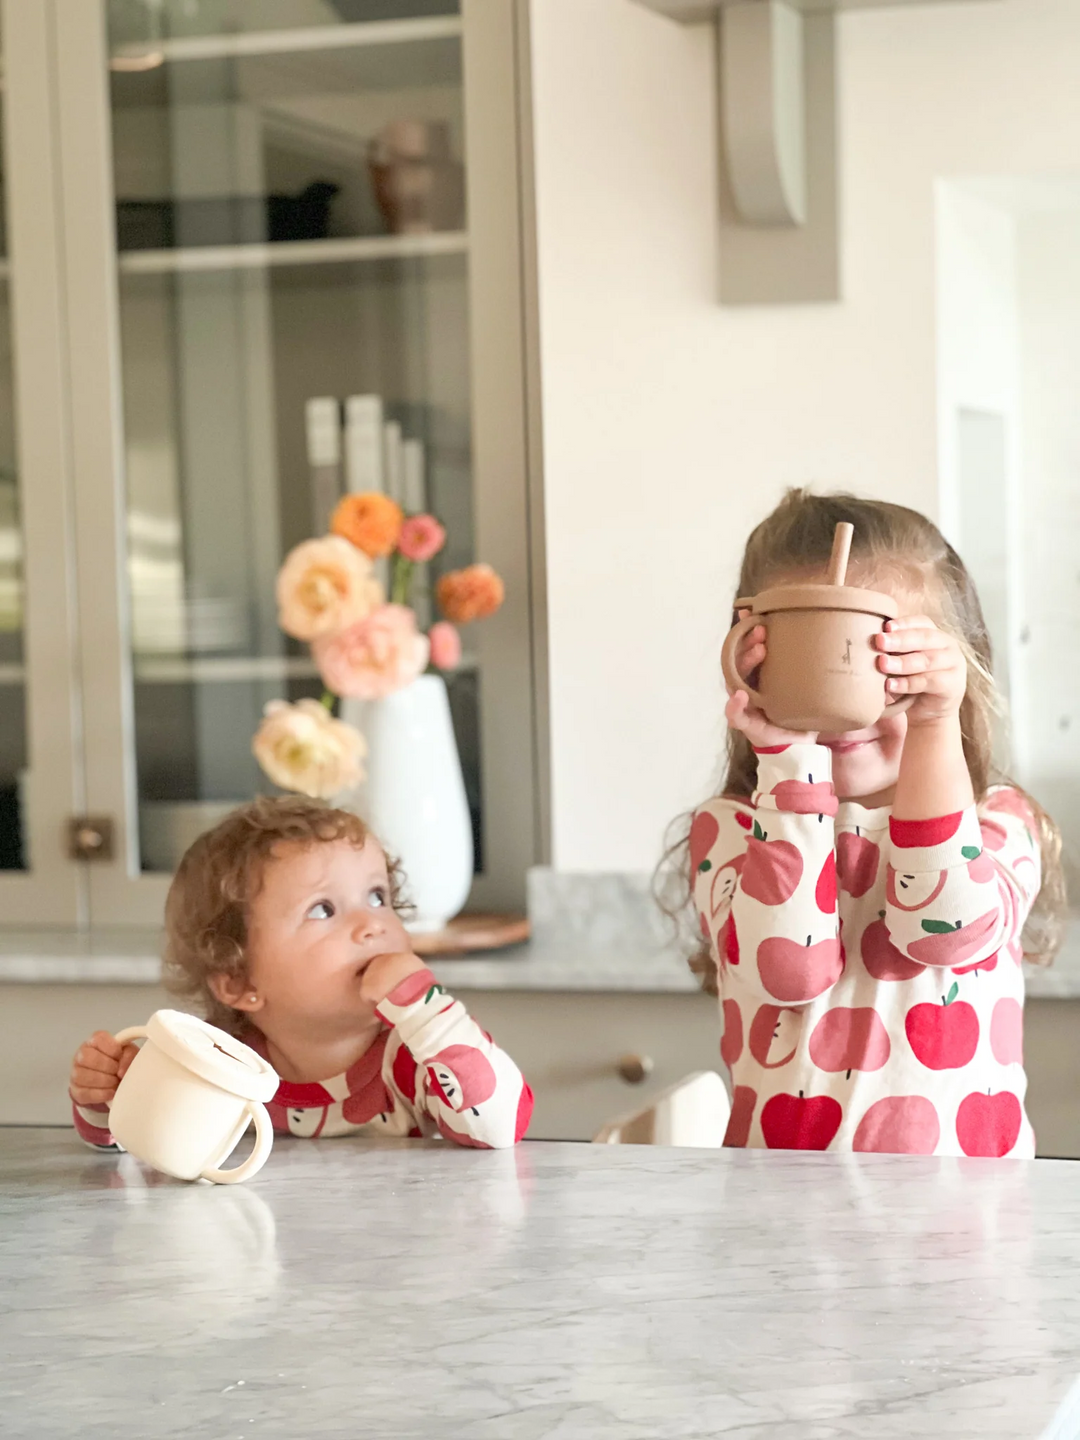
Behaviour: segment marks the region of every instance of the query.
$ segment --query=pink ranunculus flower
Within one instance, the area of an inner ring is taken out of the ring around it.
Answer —
[[[370,559],[346,539],[333,535],[302,542],[288,554],[279,572],[276,589],[281,629],[295,638],[307,641],[342,629],[364,619],[384,599],[381,587],[375,577]]]
[[[358,783],[364,777],[363,760],[368,749],[362,735],[351,726],[334,718],[321,703],[312,699],[303,699],[294,704],[278,700],[266,704],[263,721],[253,740],[253,753],[267,776],[280,788],[321,799],[329,799]]]
[[[462,649],[460,634],[453,625],[445,621],[440,621],[431,626],[429,633],[431,663],[440,671],[454,671],[461,663]]]
[[[341,632],[319,638],[312,645],[313,654],[326,688],[340,696],[369,700],[383,698],[413,682],[426,669],[429,653],[429,640],[418,632],[413,611],[404,605],[384,604],[365,619]]]
[[[446,533],[444,527],[431,514],[420,514],[412,517],[405,521],[399,536],[397,546],[400,553],[408,560],[419,563],[427,562],[440,552],[445,543]]]

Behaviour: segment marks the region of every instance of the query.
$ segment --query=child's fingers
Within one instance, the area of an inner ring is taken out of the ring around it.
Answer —
[[[753,628],[740,638],[736,653],[742,654],[747,649],[754,645],[763,644],[766,637],[766,629],[760,625]]]
[[[765,658],[766,652],[765,646],[766,632],[764,626],[756,626],[742,637],[736,649],[735,667],[740,676],[747,678],[761,665]]]
[[[118,1068],[118,1058],[104,1054],[90,1044],[84,1044],[76,1053],[74,1063],[76,1068],[83,1069],[91,1073],[97,1073],[116,1076]]]
[[[954,667],[949,669],[929,670],[919,673],[900,676],[890,676],[886,681],[886,689],[892,694],[905,694],[928,693],[946,696],[955,693],[962,697],[963,686],[958,682],[958,672]]]
[[[915,676],[891,677],[886,681],[886,687],[891,695],[923,693],[930,688],[929,676],[924,675],[913,675]]]
[[[119,1058],[124,1048],[109,1032],[97,1031],[84,1044],[82,1049],[88,1051],[92,1048],[115,1060]]]
[[[884,673],[896,675],[931,674],[950,674],[958,672],[962,666],[954,660],[947,660],[942,664],[942,652],[927,652],[915,651],[901,655],[883,655],[878,657],[878,668]]]
[[[126,1044],[124,1048],[118,1064],[118,1078],[122,1079],[139,1052],[138,1047],[133,1044]]]
[[[87,1092],[93,1091],[98,1094],[98,1098],[110,1098],[115,1092],[118,1084],[116,1077],[106,1077],[96,1072],[76,1067],[69,1078],[69,1084],[74,1088]]]
[[[88,1105],[105,1104],[112,1100],[116,1093],[116,1085],[106,1088],[79,1085],[73,1082],[69,1086],[69,1097],[79,1105]]]
[[[71,1071],[71,1079],[75,1083],[92,1088],[98,1088],[112,1086],[114,1089],[119,1080],[116,1071],[107,1072],[77,1062],[73,1064]]]
[[[895,675],[909,675],[925,673],[931,669],[932,663],[929,655],[920,650],[900,655],[883,655],[878,657],[878,667],[882,672]]]
[[[748,716],[749,698],[745,691],[739,690],[730,697],[725,708],[725,717],[729,726],[734,729],[744,731],[748,728],[749,720]]]
[[[940,633],[945,633],[933,618],[922,614],[917,614],[884,621],[883,629],[887,634],[914,628],[928,630]]]
[[[956,642],[953,637],[935,628],[911,627],[878,634],[875,638],[878,649],[887,652],[903,652],[917,649],[936,651],[954,647]]]

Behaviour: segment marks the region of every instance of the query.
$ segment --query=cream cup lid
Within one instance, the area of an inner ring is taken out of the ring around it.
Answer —
[[[200,1018],[171,1009],[160,1009],[147,1022],[147,1037],[175,1061],[201,1078],[241,1098],[264,1103],[272,1099],[280,1084],[279,1077],[270,1064],[247,1045]]]

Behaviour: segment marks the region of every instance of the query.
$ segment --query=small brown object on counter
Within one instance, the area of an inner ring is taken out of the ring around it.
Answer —
[[[439,932],[411,935],[414,953],[421,957],[463,957],[475,953],[495,950],[523,943],[528,940],[531,932],[528,918],[520,915],[475,913],[459,915]]]

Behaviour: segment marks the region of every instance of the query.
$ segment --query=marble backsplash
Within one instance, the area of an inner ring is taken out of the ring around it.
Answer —
[[[546,867],[533,867],[527,877],[527,899],[533,942],[547,948],[562,945],[572,950],[600,950],[613,953],[670,951],[679,943],[674,922],[662,913],[653,892],[653,876],[648,873],[565,873]]]

